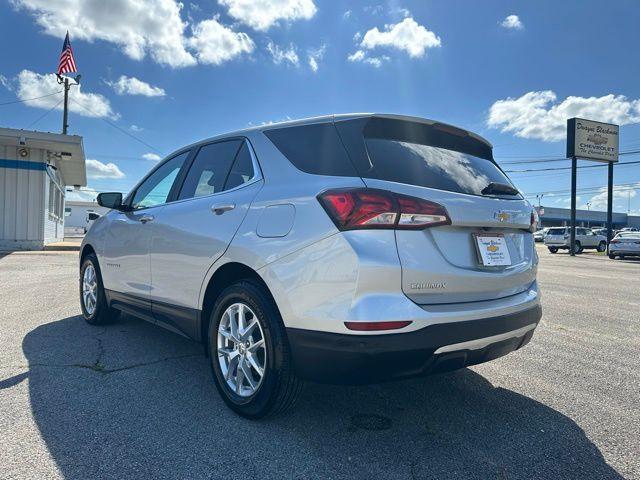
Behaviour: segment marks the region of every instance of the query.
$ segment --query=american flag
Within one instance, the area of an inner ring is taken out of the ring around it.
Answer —
[[[69,33],[67,32],[63,46],[60,58],[58,67],[57,74],[60,75],[68,73],[77,72],[77,69],[69,37]]]

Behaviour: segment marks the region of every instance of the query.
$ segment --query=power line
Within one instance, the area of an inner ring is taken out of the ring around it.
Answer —
[[[61,99],[60,101],[56,103],[53,107],[46,111],[43,115],[39,116],[36,120],[29,124],[26,128],[27,130],[31,128],[36,124],[39,122],[55,109],[65,100]]]
[[[526,160],[513,161],[503,162],[498,162],[502,165],[512,165],[521,164],[538,163],[542,163],[562,161],[567,161],[571,158],[561,157],[557,157],[555,158],[538,158]],[[640,150],[631,150],[627,151],[618,152],[620,156],[632,155],[640,153]]]
[[[571,167],[552,167],[548,168],[536,169],[512,170],[505,170],[506,173],[518,173],[539,172],[550,171],[571,170]],[[576,168],[580,169],[591,168],[605,167],[608,165],[603,163],[604,164],[593,165],[579,166]],[[617,166],[637,164],[640,164],[640,161],[632,161],[630,162],[618,163],[614,164]]]
[[[122,133],[160,154],[163,155],[163,153],[158,149],[127,131],[110,121],[96,113],[81,103],[76,99],[74,99],[75,103],[84,109],[100,119],[112,127],[118,130]]]
[[[56,95],[62,93],[62,91],[59,91],[36,97],[25,99],[20,99],[12,101],[1,103],[0,102],[0,106],[4,106],[13,104],[22,103],[34,100],[36,100]]]

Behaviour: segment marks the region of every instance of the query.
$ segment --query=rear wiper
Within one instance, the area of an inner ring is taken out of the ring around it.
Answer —
[[[515,188],[509,185],[495,182],[490,182],[481,192],[481,194],[486,195],[494,194],[517,195],[519,194],[519,191]]]

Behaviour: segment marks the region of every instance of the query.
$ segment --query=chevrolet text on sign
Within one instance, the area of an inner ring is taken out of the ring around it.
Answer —
[[[567,157],[574,157],[599,161],[612,162],[618,162],[619,138],[619,126],[615,125],[576,118],[570,118],[567,123]]]

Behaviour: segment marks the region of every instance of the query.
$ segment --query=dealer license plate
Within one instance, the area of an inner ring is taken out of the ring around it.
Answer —
[[[475,239],[480,263],[485,266],[511,266],[511,259],[504,236],[500,234],[476,234]]]

